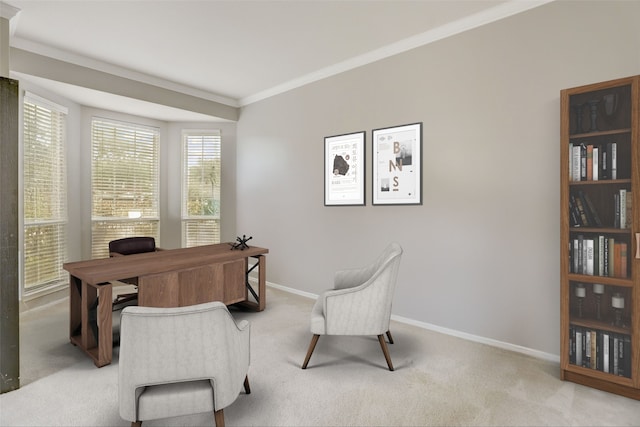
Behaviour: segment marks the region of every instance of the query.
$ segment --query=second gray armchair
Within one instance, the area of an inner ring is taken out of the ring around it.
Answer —
[[[310,331],[313,335],[302,369],[306,369],[320,335],[373,335],[377,336],[390,371],[394,369],[384,337],[385,333],[391,344],[393,343],[389,327],[392,303],[401,256],[403,251],[400,245],[392,242],[373,263],[366,267],[358,269],[337,271],[335,275],[334,288],[320,294],[312,310]]]
[[[123,309],[121,320],[121,337],[119,359],[119,407],[121,417],[132,422],[132,426],[140,426],[142,421],[207,412],[214,412],[216,427],[224,426],[224,409],[235,401],[244,386],[245,392],[250,393],[248,378],[250,340],[250,326],[246,319],[236,324],[225,305],[219,301],[191,306],[171,308],[130,306]]]

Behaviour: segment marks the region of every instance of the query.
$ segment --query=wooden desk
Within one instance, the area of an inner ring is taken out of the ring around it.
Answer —
[[[96,366],[101,367],[111,363],[113,346],[112,333],[112,281],[138,277],[138,306],[166,307],[186,306],[213,301],[221,301],[228,305],[238,303],[259,311],[264,310],[266,303],[266,266],[265,256],[269,249],[253,247],[243,250],[232,250],[228,243],[168,250],[108,258],[66,263],[62,267],[70,273],[70,342],[85,351],[93,360]],[[258,267],[258,294],[249,283],[249,274]],[[250,263],[249,258],[258,260],[255,264]],[[249,291],[256,301],[249,300]]]

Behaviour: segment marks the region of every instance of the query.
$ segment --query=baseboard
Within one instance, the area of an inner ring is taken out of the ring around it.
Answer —
[[[519,353],[550,362],[559,363],[560,359],[559,355],[548,353],[522,346],[493,339],[475,335],[411,319],[395,315],[391,315],[391,319],[398,322],[414,326],[471,341]],[[318,295],[273,283],[267,282],[266,286],[312,299],[317,299]]]

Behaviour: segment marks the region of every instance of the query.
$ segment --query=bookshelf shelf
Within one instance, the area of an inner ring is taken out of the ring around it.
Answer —
[[[640,260],[637,235],[640,231],[640,75],[626,78],[561,90],[561,243],[561,379],[574,382],[640,400]]]

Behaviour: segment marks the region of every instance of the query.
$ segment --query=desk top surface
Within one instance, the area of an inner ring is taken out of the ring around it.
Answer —
[[[209,264],[233,261],[238,259],[267,254],[269,249],[252,246],[244,250],[232,249],[230,242],[212,245],[208,245],[186,248],[171,249],[145,253],[65,263],[62,267],[72,275],[90,284],[97,284],[109,281],[179,270]]]

